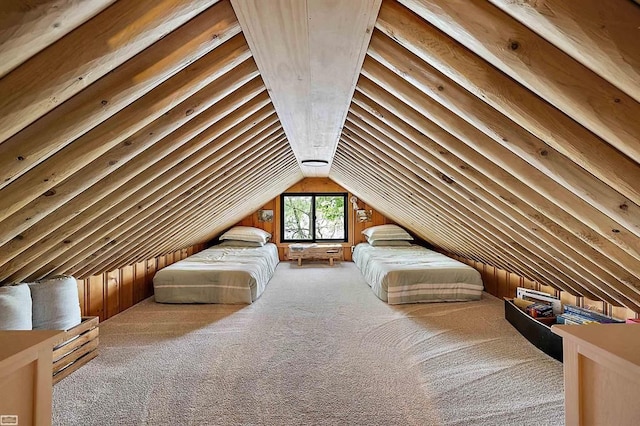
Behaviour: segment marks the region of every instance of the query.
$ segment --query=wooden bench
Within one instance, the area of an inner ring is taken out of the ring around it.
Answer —
[[[343,252],[343,248],[341,244],[291,244],[288,248],[288,260],[297,260],[300,267],[303,259],[312,260],[329,260],[329,265],[333,267],[334,260],[344,260]]]

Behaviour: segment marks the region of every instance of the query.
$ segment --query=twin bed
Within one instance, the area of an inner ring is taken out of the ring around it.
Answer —
[[[401,246],[379,246],[375,247],[368,243],[362,243],[357,245],[353,253],[353,259],[376,296],[389,304],[397,304],[427,302],[442,302],[480,300],[483,288],[482,280],[478,271],[462,263],[436,252],[417,245]]]
[[[390,304],[461,301],[480,300],[483,289],[483,284],[479,272],[469,266],[436,252],[410,243],[414,239],[405,230],[396,225],[382,225],[368,228],[362,231],[368,242],[356,245],[353,254],[353,260],[378,298]]]
[[[356,245],[352,258],[376,296],[390,304],[479,300],[483,289],[481,277],[478,271],[460,262],[428,249],[410,243],[411,237],[402,229],[394,225],[386,225],[365,230],[368,242]],[[207,303],[250,304],[260,297],[271,278],[279,261],[277,247],[268,241],[270,234],[256,228],[236,227],[221,236],[224,242],[173,264],[157,272],[154,278],[155,300],[161,303]]]
[[[274,272],[279,260],[276,244],[268,243],[269,234],[247,229],[238,229],[246,227],[236,227],[221,236],[224,242],[175,263],[157,272],[153,280],[156,303],[203,303],[250,304],[259,298],[264,291]],[[243,238],[254,241],[237,240],[233,238]]]

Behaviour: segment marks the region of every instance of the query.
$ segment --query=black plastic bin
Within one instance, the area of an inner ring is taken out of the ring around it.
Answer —
[[[562,338],[551,331],[551,327],[537,320],[521,310],[509,299],[505,298],[505,318],[528,340],[534,345],[548,355],[562,362],[563,358]]]

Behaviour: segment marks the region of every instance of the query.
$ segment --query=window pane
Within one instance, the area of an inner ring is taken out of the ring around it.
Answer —
[[[312,240],[311,230],[312,210],[311,212],[312,200],[312,196],[284,196],[284,240]]]
[[[344,196],[340,195],[334,196],[316,196],[316,215],[315,238],[320,240],[323,239],[345,239],[345,228],[344,219],[345,213]]]

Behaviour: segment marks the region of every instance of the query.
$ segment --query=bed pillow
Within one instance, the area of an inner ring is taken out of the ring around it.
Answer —
[[[414,239],[405,230],[400,227],[396,225],[380,225],[367,228],[361,232],[367,237],[368,242],[379,240],[401,240],[410,241]]]
[[[220,246],[229,247],[249,247],[247,248],[263,247],[265,243],[252,241],[229,240],[226,240],[219,244]]]
[[[252,227],[239,226],[235,226],[223,234],[219,239],[222,240],[234,240],[239,241],[260,242],[264,244],[270,240],[271,234],[261,229]]]
[[[27,284],[0,286],[0,330],[32,330],[32,302],[29,287]]]
[[[68,276],[59,276],[38,281],[33,283],[29,283],[33,305],[33,329],[67,330],[81,323],[81,315],[77,284],[75,278]]]
[[[371,241],[367,240],[371,246],[411,246],[411,242],[404,240],[375,240]]]

